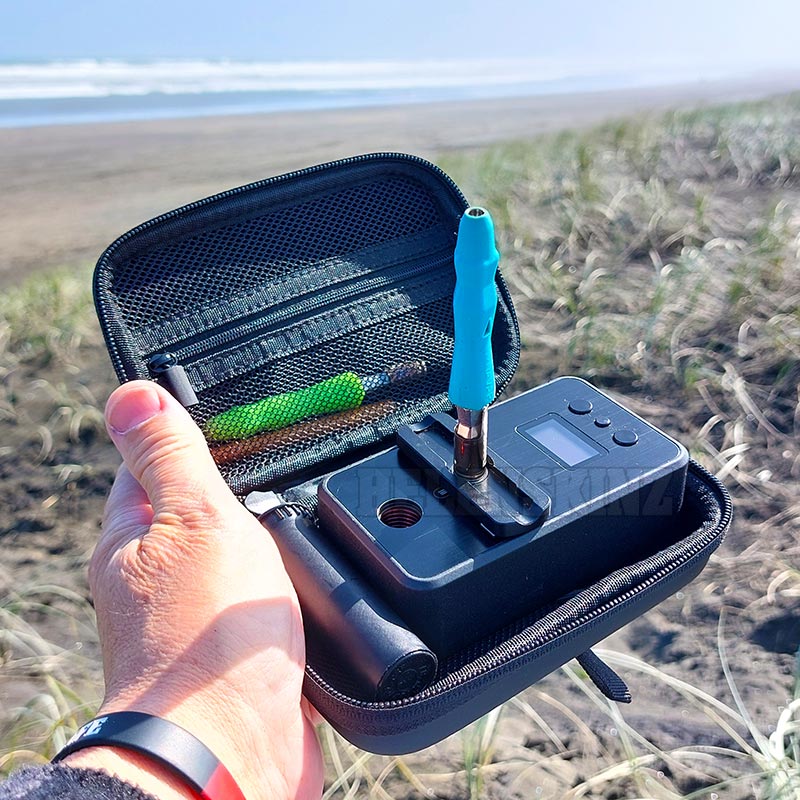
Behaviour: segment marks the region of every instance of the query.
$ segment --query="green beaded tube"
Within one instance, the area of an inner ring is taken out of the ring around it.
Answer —
[[[309,417],[357,408],[363,403],[365,391],[362,379],[354,373],[346,372],[309,387],[262,399],[250,404],[235,406],[211,418],[205,423],[204,430],[209,440],[222,441],[246,438],[265,431],[277,430]]]

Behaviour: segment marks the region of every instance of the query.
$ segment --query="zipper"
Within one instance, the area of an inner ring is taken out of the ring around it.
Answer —
[[[448,260],[449,256],[441,257],[402,267],[388,275],[382,272],[370,279],[354,278],[339,288],[331,290],[317,297],[302,299],[305,309],[303,315],[294,313],[296,300],[287,301],[266,314],[258,312],[242,317],[231,328],[211,332],[207,335],[200,333],[171,345],[169,351],[185,366],[204,356],[217,354],[221,351],[233,349],[254,337],[276,328],[287,320],[297,323],[314,316],[327,306],[335,308],[345,300],[354,300],[384,285],[390,287],[395,281],[408,279],[441,266]]]
[[[629,688],[619,675],[590,649],[575,658],[590,679],[605,697],[617,703],[630,703],[632,698]]]
[[[158,383],[169,391],[184,407],[188,408],[198,404],[198,400],[193,387],[183,367],[172,353],[165,352],[152,355],[146,362],[150,374]]]
[[[543,654],[563,645],[598,618],[635,600],[665,577],[678,575],[692,566],[698,560],[710,555],[720,544],[731,520],[732,508],[729,495],[719,480],[695,461],[690,461],[690,467],[696,478],[706,483],[721,500],[722,512],[719,520],[712,531],[699,535],[699,541],[686,548],[676,558],[641,580],[635,585],[578,616],[570,617],[567,611],[568,620],[548,633],[525,638],[524,631],[511,638],[519,641],[494,647],[494,654],[481,656],[415,696],[401,700],[373,703],[355,700],[337,691],[310,668],[314,681],[334,699],[350,707],[366,711],[400,709],[406,706],[432,702],[456,688],[502,667],[516,658],[542,648]],[[573,598],[559,608],[565,608]],[[547,617],[546,613],[537,622]],[[574,598],[580,598],[580,591]],[[587,603],[591,598],[583,598]]]

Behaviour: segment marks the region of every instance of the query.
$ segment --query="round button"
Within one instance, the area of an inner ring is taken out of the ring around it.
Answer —
[[[623,446],[630,446],[635,445],[638,441],[638,434],[630,429],[620,429],[614,433],[612,438],[616,444]]]
[[[611,425],[611,420],[606,417],[599,417],[594,420],[595,425],[600,428],[605,428]]]
[[[592,404],[589,400],[577,398],[569,402],[568,408],[573,414],[584,415],[590,413],[593,407]]]

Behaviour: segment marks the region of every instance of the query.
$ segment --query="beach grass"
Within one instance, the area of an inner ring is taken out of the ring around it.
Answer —
[[[510,391],[521,391],[561,374],[578,374],[626,398],[627,404],[686,443],[692,455],[725,481],[734,495],[743,535],[734,549],[712,557],[702,591],[722,596],[715,619],[702,621],[716,643],[716,663],[729,699],[716,698],[702,673],[674,664],[656,666],[631,654],[605,650],[607,663],[666,692],[716,731],[712,745],[695,741],[687,729],[684,740],[665,748],[597,693],[573,664],[563,667],[562,676],[604,725],[590,725],[567,702],[536,687],[464,730],[450,749],[392,758],[363,754],[325,726],[321,734],[329,769],[325,798],[410,797],[710,798],[754,797],[783,800],[800,797],[800,669],[796,660],[782,674],[784,703],[768,711],[756,709],[731,654],[727,619],[759,620],[767,611],[793,604],[800,595],[800,452],[798,448],[800,361],[800,96],[618,121],[595,128],[444,155],[437,161],[475,202],[490,208],[496,222],[503,269],[518,310],[523,346],[521,364]],[[83,437],[102,437],[102,390],[83,377],[86,362],[105,358],[90,303],[88,271],[65,270],[9,288],[0,299],[0,420],[14,429],[54,477],[53,497],[86,466],[59,462],[58,452]],[[97,646],[89,608],[72,594],[53,599],[48,588],[31,587],[11,593],[1,602],[0,685],[25,680],[31,696],[4,719],[0,769],[51,755],[98,700],[98,666],[80,662],[89,685],[72,684],[82,654],[41,634],[37,621],[51,613],[70,616],[86,652]],[[522,719],[535,734],[536,747],[507,743],[510,719]],[[0,455],[11,457],[10,445],[0,444]]]
[[[693,456],[752,491],[782,494],[782,487],[797,478],[797,464],[791,458],[770,458],[783,443],[794,449],[800,355],[797,302],[800,295],[800,98],[792,98],[614,123],[586,132],[569,132],[528,143],[515,143],[479,154],[450,156],[443,165],[472,196],[499,212],[502,264],[519,312],[524,350],[515,385],[522,389],[558,374],[576,373],[643,399],[665,426],[692,444]],[[680,413],[673,412],[676,396],[681,399]]]
[[[97,705],[101,687],[96,663],[90,662],[83,651],[85,642],[96,641],[96,628],[93,611],[85,598],[56,585],[43,585],[33,588],[21,587],[0,598],[0,674],[4,687],[18,685],[17,694],[25,700],[5,715],[0,760],[0,773],[6,773],[22,763],[46,761],[58,752],[78,727],[90,718]],[[42,631],[42,619],[47,619],[60,633],[61,644],[53,641]]]
[[[102,407],[105,399],[86,379],[88,363],[97,361],[102,339],[92,311],[91,276],[89,269],[65,269],[43,274],[36,274],[0,295],[0,417],[27,431],[39,444],[38,460],[47,460],[59,438],[75,441],[87,432],[99,435],[103,430]],[[9,454],[13,448],[0,442],[0,453]]]

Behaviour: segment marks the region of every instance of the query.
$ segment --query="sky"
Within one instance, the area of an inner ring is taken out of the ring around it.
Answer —
[[[95,58],[106,59],[200,58],[272,61],[297,60],[343,60],[494,57],[535,57],[598,61],[624,59],[643,65],[672,61],[733,64],[767,68],[800,65],[800,0],[593,0],[440,0],[404,0],[398,4],[377,0],[339,0],[332,2],[297,0],[47,0],[0,0],[0,61]]]

